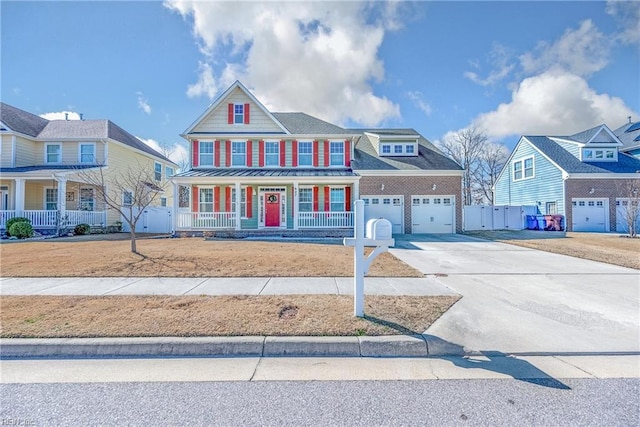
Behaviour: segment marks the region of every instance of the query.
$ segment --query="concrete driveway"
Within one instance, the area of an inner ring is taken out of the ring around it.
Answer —
[[[397,257],[428,275],[432,275],[444,285],[464,297],[425,332],[472,351],[514,353],[550,353],[602,354],[625,352],[640,353],[640,271],[501,243],[482,240],[460,235],[406,235],[396,239],[396,247],[390,251]]]

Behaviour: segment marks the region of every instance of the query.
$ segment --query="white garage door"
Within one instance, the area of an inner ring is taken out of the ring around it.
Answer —
[[[390,221],[392,225],[392,233],[397,234],[404,234],[403,214],[404,210],[404,197],[401,195],[363,195],[361,197],[364,202],[365,208],[364,210],[365,222],[371,219],[384,218]]]
[[[582,198],[574,198],[572,201],[572,231],[593,232],[604,232],[609,231],[608,216],[608,199]]]
[[[414,195],[412,198],[411,212],[412,224],[412,233],[455,233],[455,196],[438,196]]]
[[[635,213],[636,215],[635,221],[636,225],[636,230],[640,229],[640,213],[636,205],[632,205],[632,203],[637,203],[637,201],[632,201],[628,198],[617,198],[616,201],[616,231],[622,233],[629,233],[629,221],[632,219],[627,216]],[[630,204],[632,209],[629,210]]]

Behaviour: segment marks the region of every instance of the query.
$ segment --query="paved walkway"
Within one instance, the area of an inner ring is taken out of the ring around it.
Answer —
[[[345,277],[282,277],[260,278],[136,278],[114,277],[112,278],[0,278],[0,295],[177,295],[271,295],[316,294],[353,295],[353,278]],[[425,278],[365,278],[366,295],[412,295],[416,296],[447,295],[456,295],[453,291],[441,283],[434,277]]]

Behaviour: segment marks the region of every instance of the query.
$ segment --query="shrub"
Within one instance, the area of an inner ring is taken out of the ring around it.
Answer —
[[[26,221],[19,221],[13,223],[9,228],[9,232],[11,236],[14,236],[20,239],[24,238],[33,237],[33,228],[30,222]]]
[[[29,224],[31,224],[31,220],[25,217],[14,217],[7,220],[5,225],[7,234],[12,235],[10,232],[11,226],[15,223],[21,222],[25,222]]]
[[[90,234],[91,226],[88,224],[79,224],[75,226],[74,230],[74,234],[77,235],[81,235]]]

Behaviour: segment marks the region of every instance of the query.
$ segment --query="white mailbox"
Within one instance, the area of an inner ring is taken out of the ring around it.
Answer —
[[[375,240],[383,241],[392,239],[392,226],[391,222],[384,218],[377,219],[371,219],[367,222],[366,229],[366,238],[370,239]]]

